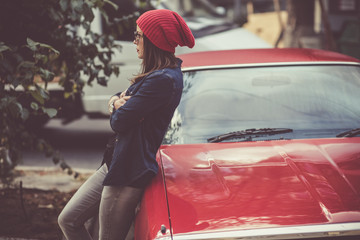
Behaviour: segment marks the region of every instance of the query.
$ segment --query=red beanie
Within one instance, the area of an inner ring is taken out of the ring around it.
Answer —
[[[170,10],[162,9],[157,10],[151,10],[144,13],[138,18],[136,22],[139,27],[143,32],[148,39],[156,46],[161,49],[170,52],[175,53],[175,49],[178,45],[183,46],[187,46],[191,49],[195,44],[194,36],[182,17],[178,14]]]

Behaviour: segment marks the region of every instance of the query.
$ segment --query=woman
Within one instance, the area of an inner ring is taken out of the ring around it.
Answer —
[[[158,167],[155,157],[174,112],[180,101],[183,85],[181,66],[181,60],[175,57],[175,47],[179,45],[192,48],[195,44],[193,35],[183,19],[175,12],[165,9],[148,11],[138,18],[134,41],[138,56],[142,61],[142,70],[133,80],[129,88],[125,91],[112,97],[109,102],[111,116],[110,121],[111,127],[116,134],[116,138],[112,157],[104,162],[100,168],[82,185],[65,207],[59,217],[59,224],[67,240],[75,240],[92,239],[83,224],[99,211],[100,239],[125,239],[134,217],[135,209],[140,200],[145,188],[157,173]]]

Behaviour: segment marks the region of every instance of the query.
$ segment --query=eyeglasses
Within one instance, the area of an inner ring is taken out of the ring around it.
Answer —
[[[144,36],[143,35],[136,31],[134,33],[134,38],[135,42],[139,42],[140,38]]]

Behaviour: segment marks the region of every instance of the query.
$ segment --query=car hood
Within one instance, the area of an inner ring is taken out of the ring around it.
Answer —
[[[256,229],[263,228],[335,223],[354,222],[360,222],[360,138],[332,139],[288,140],[233,143],[217,143],[186,145],[163,145],[160,149],[161,162],[164,171],[172,230],[174,234],[193,232]]]

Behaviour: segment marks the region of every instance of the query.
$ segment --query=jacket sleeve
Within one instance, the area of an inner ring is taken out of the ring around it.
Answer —
[[[146,77],[146,78],[136,94],[131,97],[123,106],[119,108],[111,115],[110,122],[111,128],[116,132],[124,132],[132,128],[139,126],[142,119],[146,118],[147,115],[167,104],[170,100],[173,94],[174,90],[174,81],[171,76],[161,72],[156,72]]]

